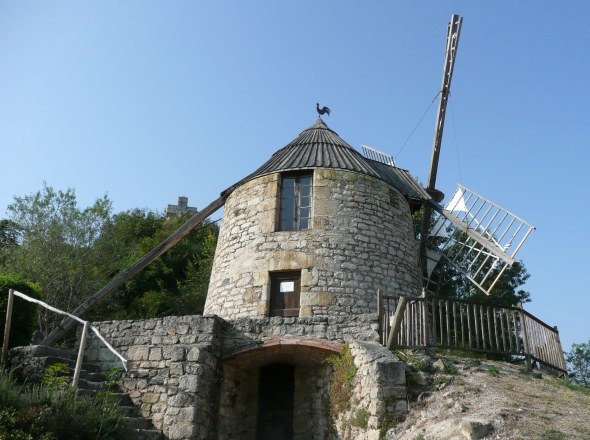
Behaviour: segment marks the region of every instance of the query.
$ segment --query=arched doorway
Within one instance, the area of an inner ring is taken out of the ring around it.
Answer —
[[[220,401],[217,439],[232,438],[246,440],[265,440],[270,439],[293,440],[322,440],[328,429],[328,419],[325,410],[331,367],[324,361],[328,356],[339,353],[342,345],[320,340],[316,340],[280,338],[269,340],[256,347],[226,356],[223,361],[223,376],[220,389]]]

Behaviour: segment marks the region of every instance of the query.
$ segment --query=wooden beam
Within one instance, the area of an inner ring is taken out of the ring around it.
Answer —
[[[433,143],[431,163],[427,187],[427,191],[432,197],[437,193],[436,184],[440,152],[444,127],[447,103],[450,93],[451,83],[457,52],[462,23],[462,17],[453,13],[448,28],[442,82]],[[427,275],[426,262],[426,244],[429,232],[432,213],[431,207],[427,203],[424,208],[419,250],[423,268],[423,273]]]
[[[154,248],[138,261],[120,273],[105,286],[85,301],[72,312],[73,315],[80,317],[84,315],[91,307],[112,293],[118,288],[175,245],[196,227],[224,205],[226,199],[232,191],[234,187],[232,187],[223,192],[221,196],[188,220],[166,239]],[[45,339],[41,344],[49,346],[53,345],[69,331],[77,322],[70,318],[65,318]]]
[[[7,355],[9,342],[11,323],[13,305],[14,297],[14,289],[9,289],[8,299],[7,304],[5,326],[4,337],[1,356],[0,364],[4,365],[7,359]]]

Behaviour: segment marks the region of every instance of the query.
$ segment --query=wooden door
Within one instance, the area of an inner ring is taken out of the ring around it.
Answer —
[[[299,316],[300,290],[300,272],[284,272],[280,273],[271,273],[271,289],[270,316],[284,316],[295,317]]]

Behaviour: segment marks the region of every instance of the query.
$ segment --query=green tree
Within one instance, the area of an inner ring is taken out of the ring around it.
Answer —
[[[0,266],[4,265],[10,253],[18,244],[19,239],[20,235],[20,230],[17,224],[10,220],[6,219],[2,219],[0,222]]]
[[[587,343],[573,344],[570,351],[566,355],[566,359],[570,367],[569,371],[570,379],[573,383],[587,387],[590,387],[590,339]]]
[[[170,315],[196,314],[202,312],[207,291],[212,262],[217,240],[218,229],[215,224],[207,223],[197,228],[175,246],[139,273],[100,305],[91,315],[97,319],[125,319],[158,317]],[[108,249],[118,259],[108,270],[113,276],[128,267],[173,233],[187,218],[168,218],[161,214],[143,210],[136,209],[117,214],[112,219],[97,245]]]
[[[95,245],[111,215],[111,203],[107,196],[97,199],[93,205],[83,209],[78,207],[74,190],[58,191],[44,183],[43,189],[25,197],[15,197],[15,202],[8,206],[9,221],[19,235],[7,235],[16,240],[16,245],[5,246],[3,269],[4,273],[14,273],[34,282],[41,287],[46,301],[54,306],[69,311],[75,308],[85,298],[104,284],[106,277],[105,268],[113,257]],[[45,334],[62,318],[42,308],[39,312],[39,329]]]

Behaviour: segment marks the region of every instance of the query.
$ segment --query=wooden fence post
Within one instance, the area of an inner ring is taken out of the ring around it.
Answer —
[[[394,342],[398,335],[400,330],[401,325],[407,305],[408,300],[405,296],[401,296],[396,309],[393,319],[387,342],[387,348],[392,349]]]
[[[14,289],[9,289],[8,299],[6,313],[6,317],[4,335],[3,344],[0,362],[3,366],[7,360],[7,356],[9,340],[11,323],[11,319],[13,306],[14,294]]]
[[[84,324],[82,332],[80,344],[78,354],[72,385],[73,388],[77,388],[78,383],[85,350],[88,331],[89,323],[87,320]]]
[[[561,368],[566,371],[564,372],[565,376],[569,378],[569,374],[567,371],[567,363],[566,363],[564,354],[559,335],[558,327],[554,325],[555,334],[558,350],[558,356],[560,356],[560,359],[559,359],[562,363]]]
[[[527,334],[526,321],[522,302],[519,302],[517,306],[519,310],[519,313],[523,338],[523,348],[525,356],[527,366],[529,370],[532,370],[531,352],[530,350],[528,336]],[[518,346],[518,330],[515,325],[515,332],[517,344]]]
[[[430,342],[429,332],[428,303],[427,292],[424,287],[422,290],[422,294],[423,302],[422,300],[423,312],[423,341],[425,349],[429,348]]]
[[[378,325],[378,331],[381,343],[385,342],[384,341],[383,332],[382,319],[383,321],[383,300],[382,295],[379,289],[378,288],[377,295],[377,303]]]

